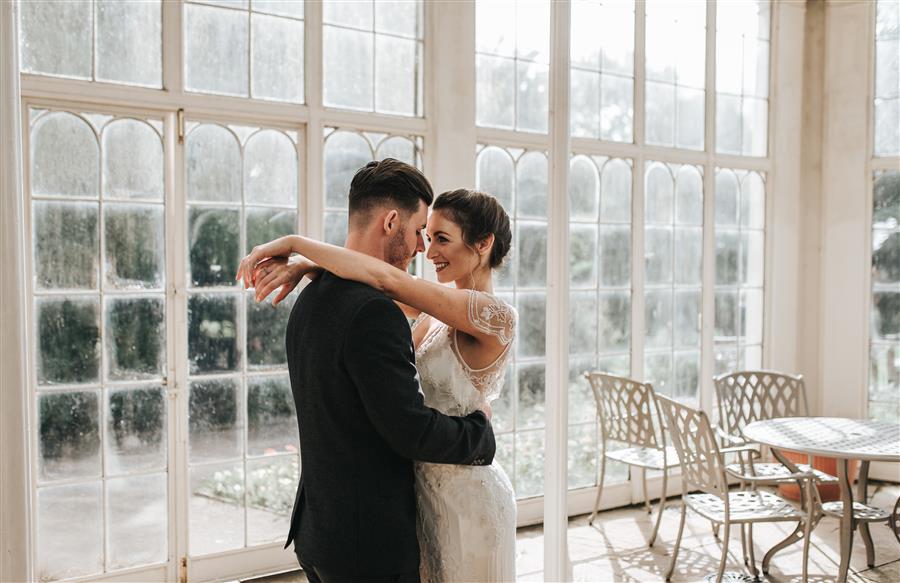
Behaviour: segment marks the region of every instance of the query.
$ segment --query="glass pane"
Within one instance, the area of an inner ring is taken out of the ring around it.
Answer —
[[[515,381],[515,377],[512,364],[508,364],[504,373],[504,383],[499,396],[496,400],[491,403],[493,414],[491,422],[496,434],[514,429],[513,428],[513,410],[512,403],[514,396],[514,391],[513,384]],[[498,454],[500,447],[500,435],[497,436]]]
[[[99,252],[98,217],[98,204],[41,202],[37,201],[33,203],[34,237],[34,284],[39,289],[96,289],[98,282]]]
[[[701,90],[690,89],[678,87],[676,92],[677,102],[677,108],[676,147],[702,150],[704,145],[704,127],[705,123],[704,112],[705,91]]]
[[[516,19],[510,15],[511,4],[507,3],[481,0],[475,2],[476,8],[476,51],[480,53],[486,53],[511,57],[515,57],[516,29]]]
[[[100,482],[37,489],[37,530],[35,547],[37,556],[35,579],[39,581],[49,581],[99,573],[103,571],[102,532],[102,486]]]
[[[873,227],[882,228],[894,228],[900,225],[900,172],[885,172],[876,177],[874,184],[873,207]]]
[[[567,472],[569,489],[592,486],[596,483],[597,477],[598,433],[595,423],[586,425],[568,427],[568,465]]]
[[[768,101],[763,99],[745,98],[743,102],[742,113],[743,126],[742,141],[742,147],[744,155],[765,156],[767,149],[768,111]]]
[[[517,77],[516,81],[517,93],[516,111],[517,115],[516,124],[518,130],[546,133],[548,125],[548,113],[549,101],[548,97],[549,75],[549,66],[526,62],[517,62]]]
[[[630,350],[631,324],[631,309],[630,292],[626,291],[620,292],[601,292],[599,296],[599,349],[601,353]],[[612,369],[604,369],[617,375],[621,372]],[[627,370],[620,373],[628,375]]]
[[[573,287],[595,286],[597,279],[597,228],[592,225],[571,224],[569,229],[570,247],[570,276]]]
[[[197,381],[190,383],[189,421],[190,435],[189,439],[190,459],[192,464],[231,458],[240,457],[242,452],[243,423],[240,408],[241,403],[240,389],[237,381],[230,379],[215,379],[217,380]]]
[[[191,207],[189,211],[189,259],[190,279],[192,286],[233,286],[237,284],[234,280],[239,260],[240,212],[236,209],[221,209],[205,207]]]
[[[263,204],[296,205],[298,196],[297,153],[293,143],[284,133],[273,130],[263,130],[251,137],[245,145],[244,160],[245,194],[247,202],[251,204]]]
[[[304,22],[277,17],[252,14],[252,72],[251,89],[253,98],[258,98],[299,103],[304,102]]]
[[[519,329],[517,343],[517,355],[521,357],[541,356],[545,355],[546,316],[545,309],[546,299],[544,293],[529,293],[527,294],[519,294],[517,300],[517,308],[519,315]]]
[[[740,195],[740,191],[737,177],[731,170],[718,170],[716,177],[715,214],[716,225],[734,226],[738,225],[738,215],[739,209],[738,200]]]
[[[99,377],[99,340],[100,316],[99,303],[96,298],[74,299],[48,299],[37,299],[38,364],[37,364],[38,384],[78,383],[97,382]]]
[[[874,283],[896,283],[900,284],[900,232],[894,232],[883,230],[873,230],[872,277]]]
[[[900,98],[891,99],[875,99],[875,154],[879,156],[896,155],[900,150]]]
[[[741,199],[741,226],[758,229],[762,229],[765,224],[765,185],[761,177],[758,173],[752,172],[745,176],[742,186]]]
[[[630,284],[631,262],[631,228],[626,226],[619,227],[607,226],[602,226],[600,232],[600,286],[626,286]]]
[[[516,72],[516,61],[512,59],[476,54],[476,68],[477,86],[476,121],[477,125],[482,126],[512,129],[514,124],[515,106],[517,89],[515,84]],[[479,7],[487,2],[478,2]]]
[[[187,168],[187,192],[189,201],[198,201],[239,202],[241,198],[241,170],[242,166],[240,146],[235,135],[224,127],[211,124],[205,124],[197,127],[188,133],[186,146]]]
[[[513,209],[514,176],[513,161],[506,151],[494,147],[486,147],[477,157],[476,180],[479,189],[496,197],[503,207],[509,211]]]
[[[105,443],[107,473],[112,475],[158,468],[165,468],[167,459],[167,440],[168,428],[165,391],[162,387],[151,385],[135,389],[110,389],[108,394],[107,435]]]
[[[237,343],[237,301],[240,296],[230,295],[191,296],[188,303],[188,343],[191,374],[237,370],[240,363],[240,354]]]
[[[588,357],[569,357],[569,390],[568,408],[570,424],[589,422],[596,418],[596,406],[592,390],[584,374],[595,369],[594,362],[594,356]]]
[[[674,186],[672,176],[666,167],[658,164],[652,164],[646,173],[646,203],[645,214],[647,223],[658,223],[669,224],[673,221]]]
[[[96,5],[97,30],[96,39],[97,80],[119,82],[156,87],[162,87],[162,24],[161,3],[157,0],[145,0],[141,2],[122,2],[118,0],[97,0]]]
[[[675,328],[674,345],[680,347],[700,347],[700,331],[701,295],[699,290],[678,290],[675,294]]]
[[[269,302],[256,303],[251,292],[246,295],[247,307],[247,364],[250,369],[277,368],[286,365],[285,340],[287,325],[290,313],[297,294],[292,294],[274,308]]]
[[[716,290],[715,295],[715,338],[716,342],[730,342],[736,340],[738,333],[738,307],[737,292],[725,290]]]
[[[673,260],[672,239],[672,227],[647,227],[645,231],[645,281],[649,285],[672,283],[672,264]]]
[[[323,21],[328,24],[333,24],[368,30],[372,30],[373,26],[374,2],[364,1],[352,2],[323,2]]]
[[[298,18],[304,18],[304,0],[253,0],[251,9],[255,12],[262,12]]]
[[[675,86],[648,81],[646,85],[646,142],[652,145],[673,146],[675,141]]]
[[[674,392],[670,395],[676,398],[694,398],[698,393],[699,387],[700,355],[699,351],[695,352],[675,353],[675,383]]]
[[[702,182],[701,175],[695,167],[683,166],[678,172],[676,184],[676,205],[675,220],[677,224],[703,225]]]
[[[421,44],[415,41],[388,36],[375,35],[375,109],[382,113],[413,116],[420,112],[421,90],[421,79],[417,74],[422,58],[420,51]]]
[[[715,234],[716,246],[716,285],[730,285],[738,283],[738,265],[740,238],[738,232],[730,230],[718,229]]]
[[[763,337],[763,290],[759,288],[741,289],[740,304],[741,323],[742,325],[741,333],[744,343],[749,344],[761,344]]]
[[[569,198],[570,218],[577,219],[596,220],[598,215],[599,191],[599,176],[595,165],[587,156],[575,156],[570,162],[569,185]]]
[[[92,78],[92,4],[90,0],[66,0],[59,1],[23,2],[19,4],[21,11],[21,67],[23,72],[38,73],[88,79]]]
[[[107,510],[106,514],[107,530],[108,567],[114,569],[162,562],[166,560],[168,548],[167,531],[167,474],[153,475],[107,480]]]
[[[900,91],[900,41],[896,38],[886,38],[876,40],[875,47],[875,96],[882,98],[896,97]],[[883,0],[879,4],[885,4]]]
[[[40,481],[100,476],[101,470],[100,437],[98,391],[82,392],[39,393],[39,446],[38,467]]]
[[[545,381],[545,368],[543,364],[518,365],[517,378],[518,396],[517,429],[540,427],[544,427]]]
[[[267,542],[283,542],[284,533],[288,531],[299,478],[299,458],[295,456],[280,456],[272,459],[247,460],[247,524],[249,544],[259,544]]]
[[[104,265],[106,285],[119,289],[161,289],[164,284],[165,256],[164,244],[165,240],[164,208],[160,205],[142,205],[108,204],[104,206],[105,255]]]
[[[115,297],[107,299],[106,316],[107,375],[109,380],[135,380],[162,377],[165,373],[165,309],[164,298],[148,298]]]
[[[324,90],[323,97],[324,105],[371,111],[374,105],[373,100],[373,34],[329,26],[325,26],[323,31],[324,39]]]
[[[542,287],[546,285],[547,256],[547,226],[543,224],[518,223],[517,228],[516,248],[518,252],[519,267],[517,285],[521,287]]]
[[[750,231],[741,233],[741,282],[748,285],[761,286],[763,283],[764,271],[764,233],[761,231]]]
[[[298,429],[294,401],[289,379],[287,375],[280,376],[250,377],[248,381],[247,409],[248,413],[248,454],[253,456],[286,453],[297,453],[299,449]]]
[[[645,371],[644,378],[646,382],[651,382],[656,392],[668,396],[674,396],[673,391],[673,381],[672,355],[669,351],[661,352],[645,353],[644,364]]]
[[[736,96],[717,94],[716,127],[716,144],[717,152],[721,153],[741,155],[742,151],[743,138],[741,132],[742,119],[741,114],[741,98]]]
[[[569,317],[569,354],[587,354],[591,355],[595,353],[597,344],[597,307],[596,292],[572,292],[570,296]]]
[[[518,499],[543,495],[544,474],[544,431],[531,431],[523,433],[516,433],[515,438],[516,458],[515,473],[515,490]]]
[[[279,237],[295,233],[297,220],[295,211],[264,208],[250,208],[246,209],[247,246],[246,250],[248,251],[257,245],[268,242]]]
[[[871,314],[871,336],[873,340],[897,340],[900,336],[900,292],[880,292],[876,291],[873,295]]]
[[[191,468],[189,513],[190,553],[194,556],[244,547],[244,475],[242,463],[195,467]]]
[[[423,2],[414,1],[380,0],[374,3],[375,15],[375,28],[376,32],[386,33],[413,38],[422,36],[423,16]]]
[[[599,138],[600,118],[600,113],[598,105],[600,101],[600,75],[594,72],[573,68],[571,72],[570,106],[571,126],[572,136],[577,137]],[[573,3],[573,11],[577,5]]]
[[[702,259],[702,228],[682,228],[675,229],[675,248],[674,259],[676,284],[701,284]]]
[[[601,104],[600,108],[601,122],[601,139],[622,142],[632,142],[633,99],[633,79],[621,77],[616,75],[601,75]]]
[[[348,232],[348,215],[345,213],[325,213],[325,242],[336,245],[343,246],[346,240]]]
[[[32,194],[37,196],[44,195],[59,195],[97,198],[99,194],[99,149],[96,136],[86,121],[72,114],[59,112],[45,114],[34,124],[31,132],[30,181]],[[25,5],[40,4],[44,3],[26,3]]]
[[[380,143],[377,148],[376,158],[380,160],[391,157],[407,163],[414,166],[418,166],[417,148],[413,142],[407,138],[394,136],[387,139]]]
[[[348,205],[348,195],[352,178],[356,172],[373,158],[372,150],[365,138],[358,134],[349,132],[335,132],[326,139],[324,152],[325,166],[325,205],[330,208],[341,208],[346,209]]]
[[[519,160],[516,168],[517,178],[516,215],[520,217],[526,216],[531,217],[547,217],[547,202],[548,184],[547,169],[548,163],[547,159],[543,154],[536,152],[530,152],[523,155]]]
[[[516,58],[543,63],[549,63],[549,48],[550,38],[549,23],[551,19],[550,4],[547,0],[518,0],[515,5],[516,33]]]
[[[870,353],[871,363],[869,386],[869,400],[874,400],[900,403],[900,361],[900,343],[891,343],[889,344],[872,344]]]
[[[102,136],[103,162],[103,186],[104,198],[142,198],[162,201],[164,196],[163,173],[163,147],[159,136],[149,124],[131,119],[122,119],[111,122],[104,128]]]
[[[248,96],[248,13],[239,11],[187,4],[184,8],[184,45],[185,87],[190,91],[208,92],[239,96]]]
[[[618,222],[631,223],[631,203],[632,169],[628,163],[621,159],[611,159],[604,165],[601,178],[601,220],[605,222]],[[670,183],[670,179],[666,178]]]
[[[662,347],[671,346],[672,340],[672,293],[669,289],[659,291],[648,291],[645,295],[645,346],[650,347]]]

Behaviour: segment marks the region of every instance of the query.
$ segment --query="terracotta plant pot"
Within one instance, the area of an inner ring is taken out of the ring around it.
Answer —
[[[837,460],[833,458],[813,456],[813,468],[837,477]],[[840,500],[840,485],[835,483],[816,484],[823,502]],[[799,501],[799,488],[796,483],[779,484],[779,494],[788,500]],[[784,450],[784,455],[791,461],[797,463],[807,463],[808,458],[807,454]],[[848,467],[851,484],[856,481],[860,463],[856,460],[850,460]]]

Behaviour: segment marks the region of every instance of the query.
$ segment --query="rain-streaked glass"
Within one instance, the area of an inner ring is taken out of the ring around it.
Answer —
[[[194,286],[204,287],[211,286],[235,286],[234,280],[240,256],[239,250],[240,214],[238,209],[203,207],[190,207],[188,225],[190,282]]]
[[[33,195],[56,195],[99,198],[100,180],[99,145],[95,134],[90,125],[83,119],[73,114],[64,112],[55,112],[46,114],[36,121],[31,129],[30,172],[31,191]]]
[[[117,289],[162,289],[165,279],[165,226],[164,207],[158,205],[107,204],[104,207],[104,226],[105,246],[104,269],[105,285]]]
[[[274,307],[268,302],[255,303],[253,293],[246,294],[247,307],[247,364],[250,369],[278,368],[286,365],[285,340],[287,323],[296,295],[292,294]]]
[[[248,204],[259,204],[296,205],[298,181],[297,152],[292,141],[284,133],[273,130],[263,130],[248,139],[244,151],[244,175],[245,199]]]
[[[251,377],[247,380],[248,454],[252,456],[291,453],[298,453],[299,447],[298,430],[294,402],[289,379],[287,375]]]
[[[600,227],[599,250],[599,280],[601,286],[611,287],[626,286],[630,284],[631,266],[631,229],[627,226],[611,226],[605,225]]]
[[[239,381],[232,379],[203,380],[190,383],[189,414],[189,444],[190,460],[192,464],[240,457],[243,451],[243,427]]]
[[[631,329],[631,300],[629,291],[614,291],[608,292],[604,291],[599,294],[598,310],[599,318],[598,328],[599,334],[599,345],[600,353],[628,351],[630,347]],[[609,371],[618,374],[616,371]]]
[[[539,152],[528,152],[519,159],[516,168],[517,187],[516,206],[516,216],[521,217],[538,217],[543,218],[547,216],[548,196],[548,164],[547,157]]]
[[[61,384],[98,382],[99,378],[100,350],[100,319],[99,298],[48,298],[38,299],[36,303],[38,344],[37,373],[39,384]]]
[[[108,297],[106,301],[106,328],[105,332],[107,379],[112,380],[138,380],[162,377],[165,373],[165,302],[163,297],[144,297],[122,296],[120,297]]]
[[[420,52],[422,45],[417,41],[389,36],[375,35],[375,110],[380,113],[413,116],[421,111],[422,91],[422,79],[417,73],[423,60]]]
[[[86,391],[84,392],[44,392],[39,394],[38,431],[39,439],[38,476],[40,481],[78,478],[99,477],[101,472],[99,391]]]
[[[547,225],[543,223],[530,223],[518,222],[515,248],[518,255],[518,270],[517,283],[518,287],[544,287],[546,283],[547,257]]]
[[[118,0],[96,0],[96,80],[133,84],[158,88],[162,86],[162,13],[160,0],[143,0],[139,2],[122,2]]]
[[[545,364],[522,364],[517,366],[518,406],[516,420],[517,429],[544,427],[545,395]]]
[[[106,482],[107,564],[110,569],[116,569],[165,562],[168,549],[168,525],[167,474],[162,473],[149,475],[111,479]]]
[[[338,131],[327,137],[325,143],[324,152],[325,170],[324,174],[325,188],[325,205],[330,208],[348,208],[348,195],[351,181],[357,170],[372,160],[373,153],[370,145],[362,135],[352,132]]]
[[[98,285],[99,259],[98,205],[93,203],[70,203],[34,201],[33,208],[34,283],[38,289],[96,289]]]
[[[106,415],[107,433],[104,441],[107,473],[111,475],[165,468],[167,460],[168,423],[167,418],[167,399],[163,387],[156,385],[143,385],[137,388],[119,389],[110,389],[107,395],[107,411]]]
[[[517,355],[521,357],[537,357],[545,355],[546,315],[545,307],[546,298],[544,293],[537,292],[533,293],[518,293],[516,306],[519,315],[518,324]]]
[[[35,579],[39,581],[50,581],[100,573],[103,569],[102,483],[98,481],[85,483],[41,488],[37,489],[36,528],[36,552]]]
[[[596,220],[599,208],[599,177],[596,165],[588,156],[576,156],[570,161],[569,180],[569,211],[571,219]]]
[[[240,353],[237,340],[237,302],[241,296],[234,294],[218,294],[214,295],[192,295],[188,302],[188,350],[191,374],[196,374],[233,371],[237,370],[240,363]]]
[[[476,170],[476,180],[479,189],[494,196],[509,213],[513,208],[513,197],[515,178],[513,161],[509,154],[500,148],[492,147],[487,147],[478,155]]]
[[[672,311],[672,293],[669,289],[648,291],[645,294],[645,346],[653,348],[660,348],[670,346],[672,341],[673,316]]]
[[[304,102],[304,22],[275,16],[252,14],[251,19],[252,65],[251,92],[254,98],[300,103]],[[253,7],[257,9],[255,1]]]
[[[371,33],[334,27],[326,25],[323,30],[324,42],[324,61],[323,66],[324,74],[323,97],[325,106],[331,106],[370,111],[374,109],[373,83],[374,69],[374,39]]]
[[[570,293],[569,320],[569,354],[595,354],[597,343],[597,304],[596,291],[579,292]]]
[[[244,547],[245,490],[243,464],[239,462],[226,464],[197,466],[190,469],[190,489],[188,530],[189,534],[189,551],[192,556],[196,556]]]
[[[108,199],[114,198],[129,199],[136,198],[162,201],[164,196],[163,169],[163,149],[160,137],[149,124],[132,119],[119,119],[111,122],[104,127],[102,137],[103,165],[103,196]]]
[[[248,77],[249,73],[248,59],[249,19],[245,12],[193,4],[184,4],[184,81],[186,90],[247,97],[249,89]]]
[[[246,251],[249,252],[254,246],[262,244],[285,235],[297,233],[297,213],[293,210],[248,207],[245,212],[246,220],[246,236],[247,240]]]
[[[671,227],[646,227],[645,232],[645,280],[648,285],[670,284],[672,280],[673,254],[673,231]]]
[[[476,54],[476,123],[480,126],[494,127],[510,129],[514,128],[514,122],[516,94],[516,60],[508,58]]]
[[[92,79],[92,17],[93,5],[90,0],[64,0],[59,1],[21,2],[20,31],[20,63],[23,72],[71,77],[86,79]]]
[[[597,248],[597,227],[593,225],[587,225],[575,223],[570,225],[569,230],[570,264],[570,276],[573,288],[578,288],[586,286],[596,286],[597,280],[598,253]]]
[[[623,159],[611,159],[603,167],[601,178],[601,188],[600,211],[601,219],[605,222],[612,222],[631,223],[631,211],[632,167]]]
[[[187,191],[188,200],[194,202],[241,202],[241,175],[242,163],[240,146],[235,135],[224,127],[212,124],[203,124],[190,131],[186,140],[186,157]]]

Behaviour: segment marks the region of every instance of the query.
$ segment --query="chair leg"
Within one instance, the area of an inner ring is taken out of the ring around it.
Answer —
[[[652,547],[657,537],[662,518],[666,505],[666,497],[668,469],[664,467],[663,471],[662,488],[657,518],[648,546]]]
[[[666,581],[670,581],[671,578],[674,571],[675,566],[685,523],[686,511],[686,504],[684,500],[684,496],[683,494],[681,505],[681,516],[678,531],[672,553],[669,566],[665,576]]]
[[[745,566],[749,564],[749,559],[747,542],[746,531],[747,523],[740,523],[740,532],[742,551]]]
[[[718,539],[719,537],[719,524],[715,522],[711,521],[710,520],[714,537],[714,538]]]
[[[647,513],[650,514],[652,513],[652,507],[650,501],[648,497],[647,484],[646,473],[647,475],[647,468],[641,468],[642,483],[642,487],[644,503],[645,508]]]
[[[601,465],[598,488],[594,508],[589,518],[589,525],[592,525],[593,521],[597,515],[604,486],[605,472],[606,460],[605,453],[601,457]]]
[[[815,488],[811,480],[807,480],[805,486],[807,493],[807,497],[808,503],[806,520],[804,522],[803,535],[802,566],[802,583],[807,583],[808,575],[808,558],[811,535],[813,524],[813,518],[815,510],[811,489]]]
[[[722,537],[722,553],[716,579],[716,583],[721,583],[724,574],[727,558],[730,534],[730,522],[726,519],[723,526],[724,533]]]
[[[755,564],[755,559],[753,541],[753,523],[747,523],[747,551],[749,563],[748,564],[750,572],[754,579],[759,580],[759,572]]]

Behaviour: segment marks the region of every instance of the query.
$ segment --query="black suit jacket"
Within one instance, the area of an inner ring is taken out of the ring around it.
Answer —
[[[490,423],[480,410],[464,418],[446,416],[425,406],[419,387],[410,328],[401,310],[388,297],[366,285],[342,279],[326,272],[304,289],[292,310],[286,334],[287,356],[300,433],[301,471],[286,547],[293,541],[302,562],[338,574],[353,576],[397,574],[416,570],[419,564],[413,460],[440,463],[487,465],[492,462],[496,444]]]

